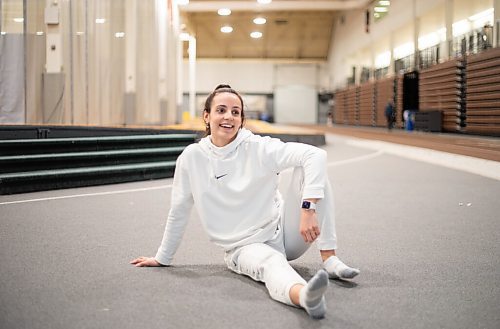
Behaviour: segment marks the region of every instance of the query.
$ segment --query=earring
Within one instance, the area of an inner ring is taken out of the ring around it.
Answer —
[[[209,123],[207,122],[205,122],[206,128],[207,129],[211,128],[210,127]]]

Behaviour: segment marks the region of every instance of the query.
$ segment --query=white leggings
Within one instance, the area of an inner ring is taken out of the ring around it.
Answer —
[[[292,286],[299,284],[306,284],[305,280],[289,265],[288,260],[299,258],[311,245],[305,242],[299,232],[302,195],[304,178],[303,169],[298,167],[293,172],[290,186],[286,191],[281,217],[281,222],[272,239],[264,243],[255,243],[233,249],[225,253],[225,261],[228,268],[239,274],[250,276],[254,280],[264,282],[272,298],[285,304],[294,305],[290,299],[289,292]],[[324,198],[318,201],[316,213],[320,228],[320,234],[316,241],[319,250],[328,250],[337,249],[334,212],[334,201],[330,184],[327,180],[324,193]]]

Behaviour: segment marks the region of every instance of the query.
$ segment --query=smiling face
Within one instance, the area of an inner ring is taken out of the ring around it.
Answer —
[[[213,144],[219,147],[225,146],[235,139],[238,131],[242,125],[242,103],[238,96],[232,93],[226,92],[222,92],[214,96],[210,109],[210,112],[204,111],[204,121],[210,125],[211,139]]]

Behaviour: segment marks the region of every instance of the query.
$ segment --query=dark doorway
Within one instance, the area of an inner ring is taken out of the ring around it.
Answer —
[[[415,111],[419,111],[419,87],[418,72],[414,71],[414,72],[405,73],[403,81],[403,112],[406,110]]]

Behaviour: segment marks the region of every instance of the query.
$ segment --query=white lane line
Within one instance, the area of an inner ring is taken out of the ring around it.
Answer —
[[[328,163],[327,166],[338,166],[352,163],[366,160],[374,158],[383,154],[384,153],[381,149],[376,152],[372,153],[366,155],[360,156],[354,158],[343,160],[336,161]]]
[[[352,139],[347,141],[348,145],[374,150],[378,150],[386,153],[414,160],[426,162],[432,164],[483,176],[491,179],[500,180],[500,162],[451,153],[429,149],[380,141],[365,140],[357,139]]]
[[[0,205],[18,204],[22,203],[37,202],[43,201],[54,200],[74,198],[82,197],[97,196],[128,193],[147,191],[163,189],[167,189],[172,187],[171,183],[170,185],[157,186],[151,187],[132,189],[115,191],[111,191],[92,193],[72,195],[59,196],[53,197],[49,197],[36,199],[18,200],[16,201],[0,202]]]
[[[147,191],[154,190],[171,188],[173,186],[171,184],[169,185],[132,189],[115,191],[111,191],[92,193],[72,195],[59,196],[34,199],[20,200],[14,201],[0,202],[0,205],[21,204],[21,203],[38,202],[44,201],[65,199],[82,197],[86,197],[107,195],[129,193]],[[331,162],[328,163],[327,166],[337,166],[370,159],[378,156],[384,153],[383,151],[378,151],[373,153],[349,159]]]

